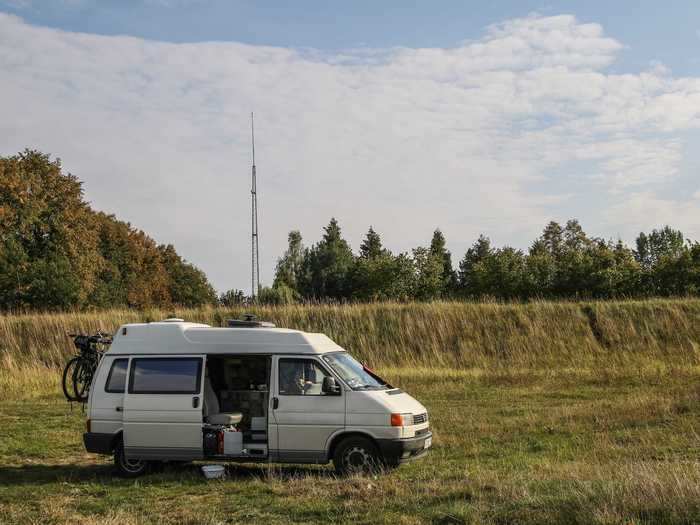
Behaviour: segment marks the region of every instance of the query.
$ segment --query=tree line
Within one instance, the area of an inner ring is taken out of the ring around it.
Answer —
[[[502,300],[608,298],[699,295],[700,291],[700,246],[668,226],[638,236],[633,250],[621,242],[588,236],[575,218],[562,225],[551,221],[527,250],[495,246],[482,234],[454,266],[443,232],[436,229],[429,244],[398,255],[385,248],[379,234],[370,227],[356,255],[342,235],[339,223],[331,218],[320,241],[306,248],[298,231],[289,232],[287,249],[277,262],[273,286],[261,289],[256,301],[281,304],[302,301],[352,301],[466,299],[492,298]],[[172,245],[157,244],[150,236],[111,215],[92,210],[83,197],[82,183],[73,175],[63,172],[60,161],[38,151],[29,150],[0,160],[0,310],[136,307],[196,306],[206,304],[234,305],[251,302],[241,290],[231,290],[218,297],[203,272],[181,258]]]
[[[649,233],[640,233],[632,250],[620,240],[614,241],[588,236],[575,218],[562,225],[552,220],[525,251],[508,246],[494,247],[488,237],[481,235],[454,266],[443,233],[437,228],[429,245],[415,248],[409,253],[394,254],[383,246],[380,235],[370,227],[356,255],[342,235],[338,221],[331,218],[319,242],[310,247],[304,247],[300,231],[289,232],[287,251],[278,259],[273,286],[260,291],[261,302],[284,303],[299,301],[351,301],[463,299],[476,300],[490,298],[501,300],[615,298],[697,295],[700,290],[700,244],[685,239],[682,233],[667,226]]]
[[[82,183],[73,175],[63,172],[60,161],[38,151],[27,150],[16,155],[0,158],[0,310],[42,310],[93,307],[143,307],[177,305],[192,306],[216,302],[216,294],[202,271],[181,258],[172,245],[157,244],[151,237],[110,215],[92,210],[83,197]]]

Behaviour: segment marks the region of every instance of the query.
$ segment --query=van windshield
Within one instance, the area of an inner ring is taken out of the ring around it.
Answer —
[[[350,355],[344,352],[328,354],[323,356],[324,361],[329,364],[338,375],[354,390],[384,390],[390,387],[388,384],[375,374],[367,369]]]

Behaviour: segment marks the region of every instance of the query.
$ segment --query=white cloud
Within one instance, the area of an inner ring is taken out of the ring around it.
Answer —
[[[601,213],[601,194],[619,211],[632,197],[661,217],[668,208],[653,201],[654,192],[681,173],[687,131],[700,125],[700,78],[676,78],[659,64],[637,74],[617,75],[607,72],[622,47],[596,24],[579,24],[572,16],[531,16],[488,27],[484,36],[450,49],[361,49],[337,54],[232,43],[171,44],[132,38],[70,33],[27,25],[17,18],[0,14],[0,153],[9,154],[30,145],[61,156],[68,168],[86,182],[86,193],[97,208],[115,212],[165,242],[173,242],[187,258],[204,268],[218,288],[247,286],[249,234],[249,112],[255,110],[261,217],[261,249],[265,280],[270,283],[275,259],[283,250],[288,230],[298,228],[312,242],[332,214],[338,217],[355,246],[372,223],[393,250],[404,250],[428,240],[433,228],[442,227],[457,258],[480,232],[524,248],[550,218],[565,219],[573,214],[571,201],[587,203],[579,218],[601,225],[600,236],[618,231],[619,214]],[[680,218],[687,234],[700,235],[699,214],[690,205]],[[576,179],[575,189],[563,181]]]
[[[674,199],[664,198],[648,191],[632,192],[608,210],[605,214],[607,220],[618,225],[626,230],[635,232],[646,231],[668,224],[674,227],[683,226],[682,232],[688,237],[689,231],[695,233],[700,232],[700,191],[697,191],[690,195]],[[692,240],[697,240],[697,237],[691,235]]]

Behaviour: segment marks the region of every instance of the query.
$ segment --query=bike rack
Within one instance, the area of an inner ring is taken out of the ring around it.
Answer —
[[[78,354],[73,356],[64,367],[62,382],[63,394],[71,405],[72,412],[72,402],[78,402],[82,405],[81,409],[84,413],[90,386],[93,376],[105,350],[112,342],[112,337],[100,330],[95,335],[77,334],[68,334],[73,340],[74,346],[79,350]],[[78,394],[78,382],[81,378],[83,387]],[[70,367],[74,367],[69,377]]]

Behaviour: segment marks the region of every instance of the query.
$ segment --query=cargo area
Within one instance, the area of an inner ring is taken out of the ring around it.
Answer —
[[[268,458],[268,415],[271,360],[270,356],[237,356],[207,355],[205,377],[203,440],[204,458],[219,459],[245,459]]]

